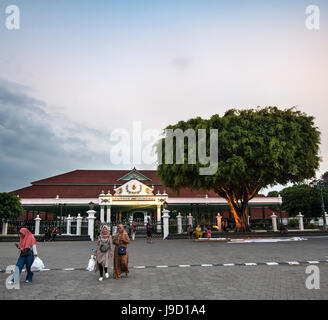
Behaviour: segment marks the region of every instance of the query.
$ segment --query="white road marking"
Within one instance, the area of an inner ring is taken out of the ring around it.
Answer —
[[[266,262],[267,265],[280,265],[276,262]]]

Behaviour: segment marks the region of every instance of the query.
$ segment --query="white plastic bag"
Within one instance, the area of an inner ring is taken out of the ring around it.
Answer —
[[[94,258],[90,258],[88,263],[87,270],[91,272],[92,271],[94,271],[95,267],[95,260]]]
[[[41,259],[38,257],[37,256],[34,260],[33,265],[32,263],[31,270],[32,272],[36,271],[40,271],[45,268],[45,266]]]

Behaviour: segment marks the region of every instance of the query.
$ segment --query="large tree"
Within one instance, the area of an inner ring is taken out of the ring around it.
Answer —
[[[300,212],[306,217],[318,217],[322,216],[321,200],[320,195],[320,191],[316,189],[312,188],[306,184],[299,184],[283,189],[280,193],[282,197],[282,209],[288,211],[289,216],[296,216]],[[328,190],[325,190],[323,194],[324,194],[325,201],[327,204],[328,196]]]
[[[167,163],[165,145],[168,139],[168,131],[164,130],[164,136],[156,147],[159,158],[158,174],[164,185],[178,192],[182,188],[214,190],[217,195],[226,199],[235,220],[237,231],[244,231],[248,229],[247,221],[249,201],[256,196],[261,188],[277,184],[296,183],[313,177],[321,159],[318,157],[320,138],[320,132],[314,124],[314,118],[293,108],[284,110],[274,107],[265,108],[239,110],[233,109],[229,110],[222,116],[217,114],[206,120],[198,117],[187,121],[181,121],[174,125],[170,125],[165,129],[180,130],[185,131],[192,128],[197,134],[199,129],[206,129],[206,149],[208,156],[210,152],[210,139],[211,129],[218,129],[217,168],[213,174],[205,175],[200,175],[200,168],[204,168],[204,161],[200,161],[199,156],[193,164],[188,163],[188,144],[190,139],[185,138],[182,144],[173,139],[173,163]],[[184,163],[178,162],[175,156],[181,148],[184,153]],[[204,138],[196,134],[196,142],[204,142]],[[200,152],[200,147],[197,143],[195,149],[196,153]]]
[[[4,192],[0,194],[0,219],[5,221],[13,219],[16,219],[23,214],[23,208],[19,199],[16,195]]]

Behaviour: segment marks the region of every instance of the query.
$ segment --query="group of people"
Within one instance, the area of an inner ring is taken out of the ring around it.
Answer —
[[[200,238],[211,238],[212,232],[210,228],[205,225],[204,225],[202,229],[200,224],[198,224],[194,231],[191,225],[188,226],[187,230],[188,238],[191,239],[194,237],[197,239]],[[223,232],[227,232],[228,224],[228,222],[226,221],[222,221],[221,225],[221,229]]]
[[[108,268],[110,263],[110,259],[114,256],[113,265],[113,275],[115,279],[119,279],[124,272],[127,278],[129,276],[128,261],[128,250],[127,246],[130,242],[130,237],[121,223],[117,226],[113,227],[113,238],[107,225],[101,225],[96,245],[95,256],[95,271],[99,271],[100,275],[99,281],[103,281],[105,274],[105,278],[109,278]],[[33,278],[33,272],[31,271],[31,267],[37,254],[36,242],[37,242],[33,234],[26,228],[21,228],[19,231],[19,243],[14,243],[19,250],[19,257],[16,265],[18,268],[20,275],[24,266],[26,266],[27,273],[25,282],[28,283],[32,282]],[[133,241],[135,238],[135,229],[136,227],[133,221],[130,230]],[[48,237],[51,232],[49,227],[45,232],[45,237]],[[14,283],[14,274],[11,279],[11,283]]]
[[[117,227],[115,235],[111,236],[109,228],[106,224],[102,226],[100,232],[96,245],[95,256],[96,264],[95,271],[99,270],[100,276],[99,281],[103,281],[104,275],[105,272],[105,278],[109,278],[108,268],[110,263],[110,259],[113,255],[113,250],[114,252],[113,271],[113,275],[115,279],[119,279],[124,272],[127,278],[129,276],[128,263],[128,250],[127,246],[130,242],[129,236],[121,223]],[[114,251],[113,248],[113,245],[115,245]]]
[[[117,227],[115,223],[112,228],[112,236],[109,227],[105,224],[100,226],[99,235],[97,241],[95,253],[96,266],[95,271],[99,271],[99,281],[103,281],[105,274],[105,278],[109,278],[108,268],[110,263],[110,259],[113,255],[113,243],[115,246],[114,250],[113,273],[113,277],[118,280],[124,272],[127,278],[129,276],[128,263],[128,250],[127,246],[130,242],[130,237],[135,241],[136,225],[133,220],[130,226],[129,222],[124,226],[120,223]],[[151,224],[149,218],[146,226],[147,234],[147,243],[151,243]]]
[[[49,227],[47,227],[45,231],[44,236],[42,239],[42,241],[55,241],[55,239],[58,233],[58,230],[56,228],[52,228],[52,229]]]

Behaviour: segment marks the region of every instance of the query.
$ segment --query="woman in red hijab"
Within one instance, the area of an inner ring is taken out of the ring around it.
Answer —
[[[22,270],[24,266],[25,264],[26,266],[27,274],[25,283],[26,282],[32,282],[33,276],[33,272],[31,272],[31,266],[33,263],[34,259],[37,255],[36,244],[36,240],[31,232],[26,228],[22,228],[19,230],[20,238],[19,244],[15,244],[16,246],[20,251],[20,255],[16,265],[19,269],[20,274]]]

